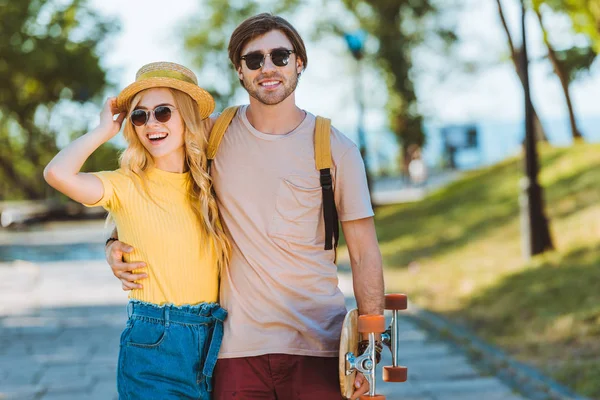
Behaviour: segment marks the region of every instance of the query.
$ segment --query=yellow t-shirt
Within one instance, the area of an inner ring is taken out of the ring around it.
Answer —
[[[103,181],[104,194],[101,200],[89,206],[102,206],[112,214],[117,227],[120,240],[132,246],[134,251],[125,255],[125,261],[144,261],[147,265],[148,278],[140,281],[144,288],[131,290],[129,298],[157,304],[193,305],[203,302],[216,302],[218,298],[218,277],[217,257],[211,246],[208,238],[202,233],[199,221],[191,206],[187,191],[191,178],[189,173],[173,173],[154,168],[146,171],[148,195],[141,185],[141,181],[136,182],[123,169],[93,173]]]

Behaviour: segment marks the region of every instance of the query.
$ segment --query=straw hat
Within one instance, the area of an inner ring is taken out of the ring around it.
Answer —
[[[215,103],[213,97],[205,90],[198,86],[197,79],[194,73],[186,67],[175,63],[167,62],[155,62],[143,66],[137,72],[135,82],[131,84],[121,91],[117,99],[117,107],[121,110],[126,111],[133,97],[142,90],[159,87],[165,87],[179,90],[189,95],[198,105],[199,111],[202,118],[207,118],[213,111],[215,107]]]

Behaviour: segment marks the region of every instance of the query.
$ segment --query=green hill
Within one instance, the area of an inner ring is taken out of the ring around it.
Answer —
[[[527,263],[522,257],[519,206],[519,181],[523,174],[522,160],[515,158],[489,168],[470,173],[460,180],[417,203],[378,208],[376,220],[379,238],[386,268],[386,288],[388,292],[399,291],[407,293],[420,306],[445,315],[454,321],[466,325],[482,337],[504,349],[515,358],[538,367],[564,384],[585,395],[600,399],[600,145],[579,144],[568,148],[542,147],[540,182],[545,190],[546,209],[556,250],[537,257]]]

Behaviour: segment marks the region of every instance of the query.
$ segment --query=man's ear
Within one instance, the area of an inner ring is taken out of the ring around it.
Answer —
[[[243,75],[241,66],[237,68],[237,70],[238,76],[240,80],[243,80]]]
[[[297,57],[296,64],[297,74],[300,75],[304,70],[304,65],[302,60],[298,58]]]

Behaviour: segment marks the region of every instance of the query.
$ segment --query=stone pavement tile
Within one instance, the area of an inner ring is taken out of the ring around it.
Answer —
[[[79,358],[83,361],[87,360],[97,352],[105,349],[107,350],[114,345],[115,341],[118,347],[118,341],[112,340],[113,338],[109,336],[103,339],[98,333],[94,334],[90,334],[86,339],[86,335],[70,335],[62,337],[50,343],[36,347],[37,354],[48,354],[48,349],[59,348],[66,354],[72,354],[73,349],[79,349],[79,355],[73,355],[74,358]]]
[[[2,358],[9,357],[15,358],[22,357],[26,357],[31,354],[31,350],[28,344],[21,341],[13,341],[7,346],[0,349],[0,355]]]
[[[119,351],[119,346],[109,346],[111,347],[97,349],[86,361],[86,364],[90,366],[97,366],[116,365],[118,359]]]
[[[38,394],[43,392],[44,388],[38,385],[14,385],[9,382],[7,383],[3,383],[0,389],[0,399],[3,400],[7,399],[14,400],[22,400],[37,399]]]
[[[395,383],[383,382],[381,379],[381,372],[378,368],[378,378],[376,384],[376,390],[377,394],[381,394],[386,396],[388,400],[403,400],[407,398],[424,399],[433,399],[424,387],[417,382],[408,380],[408,381],[401,383]]]
[[[117,330],[113,329],[99,328],[100,332],[94,332],[89,335],[89,342],[93,344],[96,348],[101,349],[108,351],[111,349],[118,349],[120,344],[120,340],[123,330],[122,328]]]
[[[0,327],[0,332],[3,332],[0,336],[0,349],[4,348],[10,344],[14,339],[14,341],[18,340],[18,335],[14,335],[10,334]]]
[[[116,378],[117,364],[116,366],[117,359],[115,358],[112,364],[89,364],[84,367],[83,375],[93,378],[94,382],[101,381],[112,381],[112,385],[115,386],[116,384],[115,382]]]
[[[400,324],[400,331],[399,340],[400,346],[405,345],[403,344],[410,343],[416,341],[424,341],[427,339],[427,335],[424,331],[417,329],[417,327],[411,324],[410,325],[406,324]]]
[[[98,329],[104,329],[121,331],[125,328],[126,322],[126,318],[124,318],[113,316],[111,320],[108,316],[104,319],[99,319],[94,315],[83,317],[82,316],[76,317],[65,316],[60,318],[63,328],[66,328],[66,332],[84,332],[88,331],[92,332]]]
[[[63,307],[49,307],[41,308],[35,312],[39,315],[39,316],[59,321],[60,320],[64,320],[70,318],[80,318],[88,316],[90,312],[89,308],[84,306],[78,307],[68,306]]]
[[[59,323],[56,319],[42,316],[36,313],[32,313],[25,315],[18,315],[3,317],[0,321],[1,322],[0,327],[8,333],[12,331],[21,334],[27,333],[27,332],[51,335],[57,334],[62,329]]]
[[[93,329],[87,329],[75,328],[67,329],[55,341],[57,345],[66,345],[88,349],[86,356],[90,356],[99,351],[108,351],[112,348],[118,348],[122,329],[110,329],[100,326]]]
[[[90,379],[84,378],[83,380],[79,380],[71,382],[64,382],[66,381],[58,382],[48,387],[44,393],[44,399],[47,396],[56,396],[55,398],[63,399],[65,397],[69,399],[74,398],[84,399],[89,391],[93,383]],[[72,397],[77,396],[79,397]]]
[[[56,393],[47,393],[40,397],[40,400],[80,400],[85,398],[86,400],[89,399],[88,394],[79,392],[73,393],[63,393],[60,392]]]
[[[505,392],[482,392],[478,393],[466,393],[446,394],[435,397],[435,399],[444,400],[526,400],[525,398],[517,394]]]
[[[53,347],[45,346],[36,346],[33,350],[35,359],[39,362],[43,363],[47,363],[66,364],[64,363],[79,364],[84,363],[91,353],[91,347],[87,346],[67,345],[61,345],[59,344]]]
[[[19,385],[31,385],[35,383],[39,378],[41,374],[41,368],[36,368],[35,370],[31,370],[29,368],[25,369],[17,369],[8,372],[0,378],[0,388],[4,388],[6,384]]]
[[[493,377],[480,377],[473,379],[466,379],[444,380],[433,382],[421,382],[422,386],[432,393],[443,393],[448,395],[459,394],[459,393],[464,394],[491,393],[504,394],[509,395],[512,391],[498,379]]]
[[[114,376],[112,380],[101,380],[96,382],[87,396],[86,394],[86,400],[118,400],[118,394],[116,388],[116,379]]]
[[[82,365],[59,365],[47,369],[42,373],[38,384],[47,388],[49,392],[61,392],[86,391],[92,386],[93,382],[92,377],[84,375],[84,369]]]
[[[441,359],[439,358],[449,357],[457,354],[453,348],[446,344],[438,342],[416,342],[409,346],[399,347],[399,359],[401,364],[407,360],[428,360],[433,361]]]
[[[89,400],[89,394],[84,391],[47,391],[44,395],[40,397],[40,400],[83,400],[81,399]],[[111,400],[111,397],[105,397],[106,400]],[[96,398],[99,400],[101,398]]]
[[[37,363],[34,359],[29,356],[25,357],[8,357],[2,356],[0,359],[0,388],[3,388],[5,383],[11,383],[14,385],[28,385],[34,383],[44,367],[42,363]]]
[[[456,379],[463,379],[472,378],[480,376],[480,372],[470,365],[466,357],[459,355],[453,355],[433,361],[429,360],[412,360],[408,366],[410,379],[415,379],[419,381],[438,381],[443,379],[447,380]]]
[[[39,394],[35,392],[31,393],[22,393],[14,394],[6,393],[6,394],[1,391],[0,392],[0,400],[37,400],[41,397],[40,396]]]
[[[387,400],[435,400],[435,398],[425,394],[416,396],[410,395],[409,396],[401,395],[396,396],[396,395],[392,393],[393,394],[385,394]]]
[[[2,319],[0,319],[0,331],[3,333],[0,337],[0,344],[8,343],[19,340],[21,336],[21,331],[22,331],[20,327],[7,327],[2,325]]]

